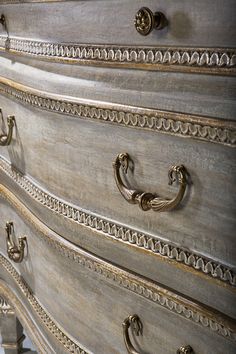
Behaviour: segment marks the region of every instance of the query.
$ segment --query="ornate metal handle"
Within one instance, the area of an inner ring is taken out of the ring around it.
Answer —
[[[153,13],[150,9],[146,7],[142,7],[136,14],[134,22],[135,27],[138,32],[139,33],[144,36],[148,35],[153,29],[159,30],[165,27],[167,23],[167,21],[163,13],[159,12]]]
[[[129,333],[128,331],[130,327],[131,327],[134,333],[138,336],[140,335],[138,334],[142,334],[142,325],[141,321],[137,315],[130,315],[130,316],[126,318],[122,324],[123,330],[124,341],[126,346],[126,348],[129,354],[141,354],[137,351],[136,351],[131,342],[129,337]]]
[[[184,346],[180,347],[177,351],[177,354],[194,354],[194,352],[191,346],[187,345],[188,346]]]
[[[136,315],[131,315],[125,319],[123,323],[122,322],[124,340],[128,354],[140,354],[133,346],[130,340],[129,333],[129,328],[131,328],[136,335],[139,336],[139,334],[142,334],[143,325],[139,317],[135,314]],[[183,346],[178,349],[176,353],[179,354],[194,354],[194,352],[191,346],[187,345],[188,346]]]
[[[18,238],[18,246],[15,244],[12,238],[12,234],[14,229],[13,222],[7,222],[6,225],[7,240],[6,238],[7,245],[7,249],[8,257],[12,260],[17,263],[21,263],[24,257],[24,251],[26,242],[26,238],[25,236],[21,237]]]
[[[0,135],[0,146],[6,146],[10,144],[12,139],[13,129],[13,128],[15,124],[15,117],[13,116],[8,116],[7,118],[8,132],[9,133]],[[2,111],[0,108],[0,115],[3,120],[3,118]]]
[[[172,199],[163,199],[151,193],[147,193],[137,190],[131,189],[124,184],[121,177],[120,172],[120,168],[122,168],[123,172],[127,173],[130,158],[127,153],[120,153],[116,158],[113,164],[115,181],[119,190],[122,195],[129,203],[134,204],[138,204],[143,211],[152,210],[161,212],[164,211],[169,211],[177,207],[183,198],[186,189],[187,183],[187,171],[183,165],[175,166],[171,167],[168,173],[169,181],[169,185],[173,185],[173,182],[178,181],[179,185],[179,190],[176,197]]]

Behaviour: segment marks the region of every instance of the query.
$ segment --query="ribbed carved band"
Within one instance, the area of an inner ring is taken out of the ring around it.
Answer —
[[[235,74],[236,58],[236,50],[231,48],[201,48],[157,47],[124,46],[110,45],[81,44],[55,43],[39,41],[28,39],[0,36],[0,50],[22,54],[49,60],[90,65],[117,66],[156,70],[171,70],[175,71],[204,72],[212,74]]]

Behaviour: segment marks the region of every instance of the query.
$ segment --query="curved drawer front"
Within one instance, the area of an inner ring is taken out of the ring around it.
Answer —
[[[126,349],[123,337],[122,324],[127,317],[134,314],[138,314],[143,326],[143,333],[138,338],[128,327],[125,334],[126,339],[130,339],[137,351],[159,354],[176,353],[179,347],[190,345],[196,353],[206,354],[213,351],[220,354],[225,351],[230,354],[235,352],[235,324],[230,318],[223,315],[163,288],[153,282],[103,261],[64,240],[41,223],[30,212],[25,212],[25,221],[30,217],[32,227],[27,226],[7,204],[3,204],[1,218],[1,249],[3,253],[0,257],[0,270],[1,276],[14,291],[18,298],[29,308],[39,327],[49,338],[57,353],[63,353],[63,349],[74,354],[79,345],[85,349],[84,353],[125,353]],[[13,221],[14,229],[14,237],[25,235],[27,244],[23,260],[19,263],[7,260],[4,232],[6,214],[7,220]]]
[[[234,148],[225,145],[219,140],[214,144],[207,137],[208,143],[176,136],[173,129],[173,134],[162,134],[156,131],[144,129],[140,126],[138,130],[125,128],[118,123],[113,125],[94,119],[78,119],[64,115],[42,111],[26,106],[21,106],[4,98],[2,100],[4,110],[10,114],[15,114],[16,128],[13,133],[13,141],[9,147],[1,147],[1,154],[11,161],[12,165],[22,172],[29,174],[52,193],[73,204],[121,224],[156,236],[160,236],[186,248],[206,255],[230,265],[235,264],[235,253],[233,245],[235,205],[234,182]],[[152,193],[164,198],[171,198],[177,196],[179,185],[168,186],[168,172],[171,166],[183,165],[187,171],[187,187],[183,199],[173,211],[160,213],[150,210],[145,212],[136,205],[129,204],[119,192],[114,178],[112,165],[118,154],[126,151],[132,159],[134,171],[129,167],[127,179],[133,189]],[[223,134],[222,123],[218,121],[219,131]]]
[[[203,71],[214,73],[216,69],[222,72],[230,72],[235,66],[235,50],[231,50],[235,45],[235,28],[234,23],[235,1],[227,0],[224,4],[219,0],[215,1],[213,9],[211,1],[172,1],[167,3],[163,0],[158,2],[149,0],[145,2],[137,1],[128,2],[124,1],[100,1],[98,6],[96,1],[80,2],[75,1],[16,4],[4,4],[1,8],[5,16],[6,28],[1,31],[0,45],[4,50],[54,60],[62,60],[68,62],[90,63],[115,66],[119,65],[146,68],[150,66],[159,69],[164,68],[168,70]],[[147,36],[141,35],[136,29],[148,27],[151,22],[146,14],[137,20],[144,23],[134,25],[134,20],[143,6],[147,7],[152,14],[161,13],[164,20],[159,26],[156,20],[157,29],[153,29]],[[6,34],[10,35],[6,42]],[[116,21],[113,20],[116,13]]]
[[[168,2],[161,0],[157,3],[153,0],[144,2],[139,0],[130,2],[119,0],[121,1],[100,1],[98,6],[96,1],[82,2],[68,1],[55,3],[7,4],[0,7],[7,20],[7,25],[10,36],[14,36],[26,38],[48,39],[52,41],[66,42],[97,43],[129,44],[133,43],[143,45],[164,45],[197,46],[202,47],[206,46],[229,47],[235,44],[234,16],[235,2],[231,0],[227,0],[224,4],[219,0],[215,1],[214,9],[210,0],[197,2],[185,0]],[[144,6],[148,7],[154,13],[160,11],[167,17],[168,25],[162,30],[154,30],[146,37],[141,36],[135,29],[134,20],[136,13]],[[116,21],[113,20],[116,13]]]

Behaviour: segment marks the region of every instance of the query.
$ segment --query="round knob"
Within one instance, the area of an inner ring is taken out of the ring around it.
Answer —
[[[194,354],[193,350],[191,346],[187,345],[188,346],[184,346],[180,347],[177,351],[177,354]]]
[[[135,17],[134,24],[136,29],[141,35],[145,36],[147,35],[154,29],[160,30],[164,27],[166,23],[166,19],[163,13],[159,12],[153,13],[150,9],[146,7],[142,7],[137,13]]]

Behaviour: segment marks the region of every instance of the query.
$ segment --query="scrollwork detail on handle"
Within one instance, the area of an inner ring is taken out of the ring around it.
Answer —
[[[8,222],[6,223],[6,227],[7,239],[6,237],[7,249],[8,257],[13,261],[16,263],[20,263],[23,261],[24,257],[24,251],[26,243],[26,236],[20,237],[18,239],[18,247],[13,240],[12,236],[14,227],[13,222]]]
[[[123,323],[122,322],[123,331],[123,335],[126,348],[128,353],[131,354],[140,354],[133,346],[130,339],[129,334],[129,329],[130,327],[137,336],[140,336],[138,335],[142,334],[142,323],[138,316],[135,314],[136,315],[131,315],[125,319]]]
[[[0,146],[6,146],[10,145],[11,141],[12,141],[13,129],[13,128],[15,124],[15,117],[13,116],[8,116],[7,118],[8,132],[9,133],[0,135]],[[2,111],[0,108],[0,115],[3,120],[3,118]]]
[[[172,166],[168,173],[169,181],[169,185],[171,185],[175,182],[178,182],[179,188],[177,195],[171,199],[163,199],[152,193],[148,193],[141,191],[132,189],[125,185],[121,177],[120,170],[122,169],[126,175],[129,165],[130,158],[127,153],[122,153],[118,155],[113,163],[114,173],[114,177],[118,188],[123,197],[131,204],[138,204],[143,211],[152,210],[160,212],[172,210],[178,206],[184,196],[187,184],[187,171],[183,165]]]

